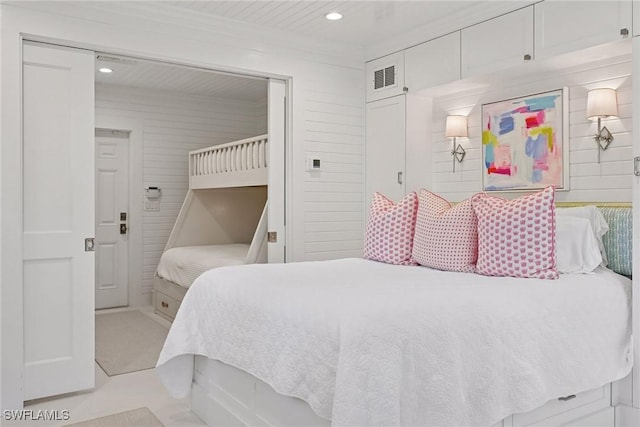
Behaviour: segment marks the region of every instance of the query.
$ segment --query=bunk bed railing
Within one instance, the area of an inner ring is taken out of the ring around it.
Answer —
[[[189,152],[189,172],[191,188],[208,188],[239,185],[265,185],[268,153],[268,136],[267,134],[197,150]]]

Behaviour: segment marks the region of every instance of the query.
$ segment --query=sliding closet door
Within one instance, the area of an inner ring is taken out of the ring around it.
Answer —
[[[90,388],[94,386],[94,258],[90,239],[94,234],[94,52],[36,44],[25,43],[23,53],[23,175],[24,287],[24,400],[28,400]]]
[[[286,127],[285,123],[286,111],[286,83],[281,80],[270,79],[268,87],[268,124],[269,148],[268,205],[268,230],[271,234],[268,245],[268,263],[285,262],[285,145]]]

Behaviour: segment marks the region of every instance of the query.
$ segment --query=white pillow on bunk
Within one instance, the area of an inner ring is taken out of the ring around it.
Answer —
[[[559,272],[564,274],[587,273],[591,272],[602,263],[602,257],[595,234],[592,229],[590,221],[585,218],[569,216],[556,216],[556,266]]]
[[[583,207],[560,208],[556,209],[556,217],[564,216],[568,216],[584,218],[588,220],[595,235],[602,258],[601,266],[606,267],[608,260],[602,237],[609,229],[608,224],[599,209],[595,206],[581,206]]]

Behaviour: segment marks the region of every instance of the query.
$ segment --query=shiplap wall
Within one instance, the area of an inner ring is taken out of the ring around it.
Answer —
[[[143,255],[143,283],[131,285],[140,287],[140,293],[145,294],[151,293],[156,267],[188,190],[188,151],[266,133],[266,100],[252,102],[188,95],[170,92],[154,91],[109,85],[96,85],[96,115],[115,116],[139,120],[143,127],[143,165],[143,187],[156,186],[162,189],[159,211],[143,211]]]
[[[631,76],[632,66],[630,58],[615,59],[609,63],[586,66],[570,72],[559,71],[554,75],[541,78],[531,77],[514,87],[504,88],[502,84],[497,83],[488,87],[482,92],[473,91],[434,99],[433,131],[432,140],[433,191],[453,201],[460,201],[482,190],[481,175],[482,158],[481,145],[481,104],[566,87],[569,91],[569,129],[570,191],[558,191],[555,199],[563,201],[613,201],[630,202],[632,198],[631,190],[633,173],[631,128],[632,100]],[[598,125],[586,119],[585,114],[588,89],[599,87],[617,88],[619,117],[603,121],[615,138],[608,150],[601,153],[601,163],[597,164],[597,148],[593,137]],[[452,174],[451,141],[444,137],[444,126],[447,114],[462,114],[468,116],[469,138],[457,138],[467,152],[463,164],[456,164],[456,172]],[[506,197],[514,197],[520,193],[500,193]]]
[[[363,242],[364,170],[364,103],[362,97],[364,86],[362,74],[358,74],[343,79],[338,75],[328,75],[322,80],[310,80],[306,82],[305,99],[302,109],[305,119],[305,149],[307,158],[317,158],[321,160],[321,171],[305,173],[304,194],[304,251],[306,260],[319,260],[346,257],[361,257]],[[354,87],[363,90],[353,92]]]

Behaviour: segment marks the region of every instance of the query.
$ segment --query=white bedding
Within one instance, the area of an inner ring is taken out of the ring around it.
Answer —
[[[157,273],[159,277],[168,280],[186,288],[190,287],[194,280],[204,272],[211,269],[223,266],[238,265],[245,264],[250,245],[248,244],[224,244],[222,245],[209,245],[178,247],[169,249],[163,253],[157,268]]]
[[[591,389],[625,376],[631,370],[630,280],[600,267],[591,275],[561,275],[559,280],[496,278],[464,273],[443,272],[422,267],[395,266],[359,259],[329,261],[286,264],[260,264],[214,269],[197,278],[185,297],[159,357],[157,371],[170,393],[177,397],[188,395],[192,379],[194,354],[200,354],[244,370],[270,384],[278,393],[303,398],[320,417],[331,419],[334,426],[390,425],[488,426],[510,414],[534,409],[548,400]]]

